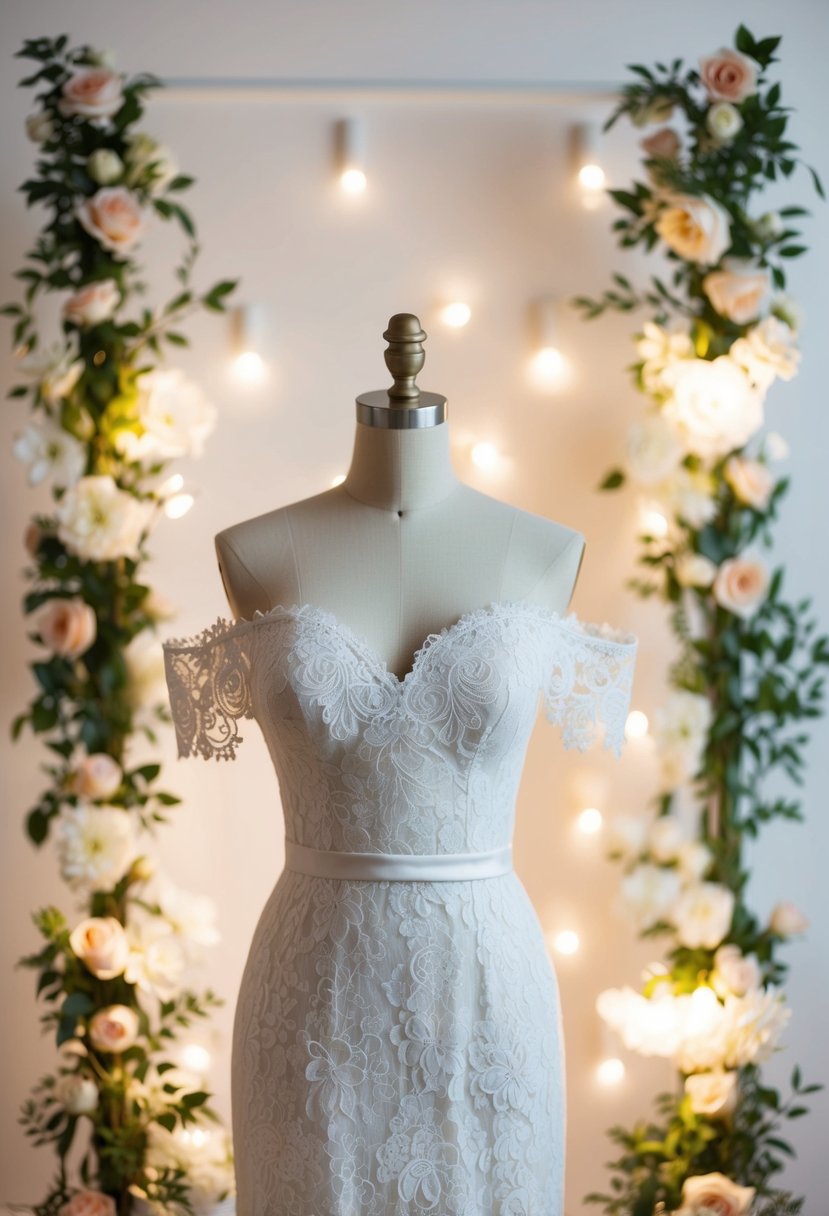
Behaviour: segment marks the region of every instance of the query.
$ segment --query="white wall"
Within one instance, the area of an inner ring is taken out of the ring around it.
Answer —
[[[642,636],[634,704],[650,714],[661,698],[672,648],[662,609],[622,589],[637,554],[633,496],[601,496],[594,487],[620,452],[627,425],[641,407],[623,369],[632,359],[628,321],[617,317],[585,325],[573,314],[562,335],[576,372],[565,394],[542,397],[526,382],[527,304],[537,293],[598,293],[614,268],[645,276],[644,259],[614,250],[608,207],[591,214],[580,208],[568,180],[567,137],[572,122],[609,112],[590,87],[621,81],[626,63],[699,54],[728,41],[742,18],[756,34],[782,33],[784,100],[796,109],[791,135],[828,179],[824,132],[829,86],[824,64],[829,11],[822,3],[697,3],[693,10],[644,0],[547,3],[480,1],[338,4],[196,3],[125,5],[38,1],[2,12],[3,71],[1,296],[16,296],[15,270],[38,227],[15,188],[31,171],[34,150],[22,131],[29,93],[15,86],[29,64],[11,57],[24,38],[61,33],[116,50],[124,70],[151,70],[163,78],[556,82],[569,86],[557,100],[506,89],[501,96],[304,93],[287,99],[218,90],[151,97],[144,127],[171,144],[198,185],[187,194],[204,246],[197,282],[240,276],[240,299],[263,303],[269,316],[273,380],[264,390],[242,390],[228,377],[225,321],[211,314],[189,326],[194,346],[179,359],[220,407],[220,425],[202,461],[181,468],[198,498],[190,515],[155,532],[152,578],[181,608],[165,635],[190,633],[228,612],[213,552],[213,535],[227,525],[325,488],[351,455],[355,393],[385,385],[381,333],[392,311],[415,311],[430,334],[422,386],[448,395],[457,472],[482,490],[586,532],[588,549],[572,607],[583,617],[625,624]],[[674,1081],[669,1067],[628,1055],[628,1077],[616,1090],[600,1090],[592,1076],[603,1042],[593,1003],[602,987],[636,982],[641,967],[659,954],[613,915],[618,870],[602,860],[601,841],[577,840],[571,821],[595,780],[606,812],[642,807],[654,790],[648,749],[630,745],[620,768],[608,755],[566,753],[541,719],[530,745],[518,811],[517,867],[546,928],[575,927],[583,940],[577,956],[556,959],[564,1006],[568,1069],[568,1216],[584,1211],[581,1197],[605,1184],[604,1162],[618,1155],[604,1131],[651,1112],[650,1095]],[[262,737],[250,730],[236,764],[176,763],[172,737],[164,738],[165,782],[186,800],[160,844],[164,860],[181,885],[210,890],[219,904],[223,942],[212,954],[204,979],[225,996],[213,1082],[221,1111],[229,1117],[228,1055],[233,1002],[253,925],[282,864],[280,808]],[[31,974],[12,965],[36,945],[28,910],[63,897],[50,847],[36,853],[23,838],[22,817],[41,789],[45,750],[26,733],[15,746],[3,733],[2,1036],[7,1067],[0,1118],[0,1200],[36,1201],[52,1167],[48,1152],[29,1148],[16,1122],[19,1104],[54,1057],[39,1035]],[[792,269],[791,286],[806,307],[803,371],[793,384],[775,386],[767,417],[791,442],[793,484],[775,535],[791,600],[810,594],[826,628],[829,575],[825,541],[827,424],[822,381],[823,291],[829,265],[829,224],[803,173],[767,203],[814,202],[817,215],[806,231],[813,253]],[[810,1081],[829,1077],[825,1040],[828,898],[822,875],[829,844],[823,792],[829,779],[826,722],[817,723],[810,752],[805,826],[769,829],[754,852],[753,907],[763,916],[779,898],[796,898],[813,922],[809,934],[787,950],[794,1015],[785,1050],[767,1069],[767,1079],[783,1084],[797,1061]],[[0,623],[8,641],[2,690],[3,720],[10,723],[32,694],[23,618],[23,530],[33,510],[49,508],[47,494],[29,489],[10,445],[26,414],[19,402],[8,401],[2,417],[4,587]],[[357,205],[339,195],[331,183],[331,124],[353,106],[367,118],[370,189]],[[792,1125],[798,1157],[785,1181],[807,1197],[804,1216],[824,1216],[820,1126],[827,1097],[817,1094],[814,1116]],[[144,245],[154,298],[174,290],[175,232],[159,228]],[[470,439],[492,439],[511,457],[512,472],[494,482],[468,462]],[[635,133],[620,124],[604,145],[614,184],[626,184],[634,164]],[[461,334],[441,328],[435,311],[445,295],[467,297],[474,320]],[[3,330],[2,391],[11,383],[8,328]]]

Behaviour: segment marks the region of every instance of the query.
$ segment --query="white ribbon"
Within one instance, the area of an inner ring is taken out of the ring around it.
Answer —
[[[494,877],[510,872],[513,868],[511,844],[486,851],[448,854],[398,854],[349,852],[315,849],[285,838],[286,868],[318,877],[362,880],[439,881],[464,880]]]

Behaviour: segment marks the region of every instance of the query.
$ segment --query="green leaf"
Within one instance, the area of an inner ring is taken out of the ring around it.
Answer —
[[[37,845],[41,844],[47,838],[49,830],[49,817],[41,810],[38,808],[30,812],[26,821],[26,827],[27,833],[32,842]]]

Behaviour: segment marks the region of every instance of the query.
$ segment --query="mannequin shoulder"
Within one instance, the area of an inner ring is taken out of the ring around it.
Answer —
[[[490,518],[509,522],[511,529],[510,547],[513,553],[544,564],[550,564],[564,554],[576,554],[579,562],[586,543],[586,538],[582,532],[565,524],[515,506],[468,487],[470,503],[483,514],[490,512]]]

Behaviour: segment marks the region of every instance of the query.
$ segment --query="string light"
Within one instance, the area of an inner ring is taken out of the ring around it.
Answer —
[[[668,521],[660,505],[650,502],[643,502],[640,507],[640,526],[645,534],[661,538],[666,536],[668,531]]]
[[[448,327],[457,329],[465,327],[471,318],[471,310],[468,304],[461,301],[457,301],[447,304],[441,311],[441,318],[444,324]]]
[[[191,509],[194,503],[194,497],[188,493],[181,493],[174,495],[167,499],[164,505],[164,512],[168,518],[173,519],[181,518]]]
[[[584,122],[574,127],[573,140],[576,175],[583,205],[588,209],[595,209],[601,203],[606,183],[606,175],[598,156],[598,127],[596,123]]]
[[[608,1086],[618,1084],[623,1078],[625,1074],[625,1066],[622,1060],[617,1057],[608,1057],[600,1062],[596,1069],[597,1078],[601,1084]]]
[[[182,1065],[186,1068],[196,1073],[205,1075],[210,1068],[211,1058],[209,1051],[200,1043],[187,1043],[182,1045],[179,1055]]]
[[[630,739],[642,738],[647,735],[649,727],[649,721],[645,713],[639,710],[631,710],[627,716],[625,726],[625,738]]]
[[[597,808],[589,807],[581,811],[577,819],[577,826],[581,832],[588,835],[597,833],[601,828],[603,824],[603,816]]]
[[[268,369],[261,352],[264,347],[263,335],[264,331],[264,311],[260,305],[248,304],[233,310],[231,314],[233,363],[232,367],[234,378],[243,383],[251,384],[262,383],[267,379]]]
[[[500,459],[500,454],[497,447],[493,443],[485,441],[480,441],[473,444],[470,454],[472,462],[480,469],[484,471],[493,471],[497,466]]]
[[[553,946],[560,954],[569,955],[576,953],[580,946],[580,940],[578,934],[572,930],[561,930],[553,937]]]
[[[340,185],[343,192],[353,196],[362,194],[367,188],[367,179],[365,168],[365,123],[354,116],[340,120],[336,125],[336,159]]]
[[[539,388],[546,391],[560,388],[570,379],[570,367],[560,348],[560,302],[556,297],[546,296],[535,300],[530,307],[530,323],[533,354],[530,361],[530,380]]]

